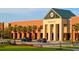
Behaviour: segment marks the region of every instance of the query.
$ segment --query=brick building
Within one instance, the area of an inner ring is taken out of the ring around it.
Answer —
[[[26,21],[22,21],[12,22],[8,23],[8,25],[11,24],[9,25],[13,27],[16,26],[23,26],[21,27],[27,26],[25,27],[31,26],[35,26],[33,25],[37,26],[37,28],[41,27],[39,26],[43,26],[43,27],[39,32],[38,29],[35,31],[36,32],[31,31],[30,33],[26,32],[25,33],[21,31],[22,32],[15,31],[17,32],[12,31],[12,35],[11,35],[13,39],[18,39],[26,37],[29,37],[33,39],[47,38],[49,42],[50,41],[60,41],[74,39],[75,41],[76,37],[75,39],[76,34],[75,31],[72,31],[73,25],[77,23],[79,23],[79,17],[74,14],[70,11],[68,10],[58,9],[52,8],[45,17],[41,20],[32,20],[28,21],[30,20]]]

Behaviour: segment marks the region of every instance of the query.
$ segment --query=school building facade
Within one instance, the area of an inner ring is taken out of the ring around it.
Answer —
[[[18,39],[26,37],[30,37],[34,39],[47,38],[49,42],[50,41],[61,41],[73,39],[75,40],[76,38],[75,39],[76,33],[75,35],[75,30],[71,30],[73,29],[73,25],[77,23],[79,23],[79,17],[72,13],[71,11],[67,10],[53,8],[51,9],[50,10],[44,18],[45,19],[40,20],[36,20],[26,21],[22,21],[7,23],[11,25],[10,26],[14,27],[15,25],[20,26],[33,26],[34,25],[38,27],[43,26],[43,27],[39,32],[38,29],[34,32],[32,31],[31,33],[25,32],[27,33],[21,32],[20,34],[17,30],[16,34],[13,30],[12,33],[12,38],[14,39]]]

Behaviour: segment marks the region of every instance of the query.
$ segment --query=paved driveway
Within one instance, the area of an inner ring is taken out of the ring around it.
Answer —
[[[42,45],[44,47],[49,47],[60,46],[60,45],[63,46],[71,46],[71,43],[69,42],[58,42],[60,41],[53,42],[41,43],[36,41],[30,42],[23,42],[19,40],[16,40],[16,44],[29,44],[38,45],[36,46]],[[79,46],[79,43],[75,42],[77,43],[74,43],[74,46]]]

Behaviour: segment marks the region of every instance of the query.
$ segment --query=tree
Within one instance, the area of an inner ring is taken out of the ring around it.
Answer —
[[[33,29],[32,26],[28,26],[27,29],[28,34],[29,32],[29,37]]]
[[[16,32],[17,30],[20,34],[22,30],[22,26],[17,26],[16,28]]]
[[[0,22],[0,27],[1,25],[0,31],[0,33],[1,39],[3,35],[2,34],[4,29],[3,26],[5,24]]]
[[[4,30],[0,30],[0,35],[2,40],[3,36],[3,33],[2,35],[3,31]]]
[[[33,32],[35,33],[37,29],[37,26],[33,25],[32,28]]]
[[[40,38],[40,32],[43,28],[42,24],[41,26],[38,27],[38,41]],[[42,38],[42,37],[41,36],[41,38]]]
[[[8,28],[4,28],[6,29],[0,31],[1,33],[1,37],[5,39],[12,38],[10,36],[10,32]]]
[[[74,26],[74,28],[77,34],[76,37],[78,41],[78,35],[79,27],[79,23],[76,23]]]
[[[38,30],[40,33],[41,29],[43,29],[43,28],[42,24],[39,28],[38,26]]]
[[[16,34],[17,30],[17,26],[16,24],[13,28],[13,30]],[[15,38],[14,40],[14,44],[16,44]]]
[[[32,27],[32,30],[34,34],[32,34],[32,38],[35,39],[36,39],[35,35],[37,28],[36,24],[35,26],[34,24]]]
[[[31,27],[33,26],[28,26],[27,29],[28,33],[31,33],[33,28]]]
[[[10,25],[8,29],[9,31],[10,38],[12,38],[11,34],[13,30],[13,27],[11,26]]]
[[[11,31],[13,30],[13,27],[11,26],[10,25],[8,29]]]
[[[29,29],[25,26],[23,27],[22,28],[22,32],[26,33],[28,30]],[[24,36],[25,38],[25,35]]]
[[[79,23],[74,24],[76,25],[72,25],[72,36],[71,43],[71,47],[75,46],[74,45],[73,36],[73,28],[77,34],[76,37],[78,40],[78,35],[79,27]]]

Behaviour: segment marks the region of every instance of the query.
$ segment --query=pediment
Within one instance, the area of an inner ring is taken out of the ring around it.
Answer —
[[[60,18],[60,17],[56,12],[51,9],[48,13],[44,18],[45,19],[51,19],[56,18]]]

